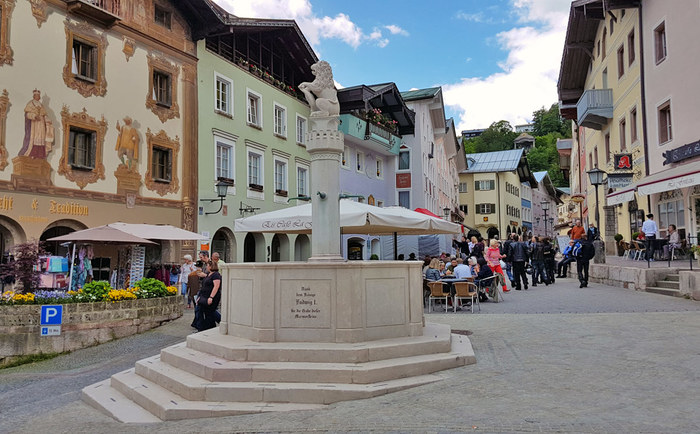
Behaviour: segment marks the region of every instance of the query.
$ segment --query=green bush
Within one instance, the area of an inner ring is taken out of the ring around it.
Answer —
[[[618,243],[624,239],[623,235],[618,233],[619,234],[615,234],[614,237],[615,241]]]
[[[135,292],[138,298],[147,298],[164,297],[169,295],[165,284],[161,281],[156,279],[150,278],[143,278],[133,284],[134,288],[137,288]]]
[[[93,282],[87,283],[82,287],[82,291],[78,292],[74,297],[80,302],[89,302],[102,301],[107,295],[112,288],[108,281],[94,281]]]
[[[370,260],[378,260],[379,258],[377,254],[373,254],[370,256]]]

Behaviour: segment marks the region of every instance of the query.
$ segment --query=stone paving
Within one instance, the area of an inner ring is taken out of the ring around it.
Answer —
[[[700,382],[700,302],[596,284],[580,290],[575,279],[562,279],[552,286],[531,287],[528,291],[510,292],[502,303],[483,303],[481,313],[460,312],[426,314],[426,321],[448,323],[456,330],[469,330],[478,364],[442,372],[443,381],[367,400],[337,403],[323,410],[165,422],[153,425],[123,425],[79,401],[79,389],[132,366],[134,361],[156,353],[162,347],[179,341],[189,332],[189,315],[160,329],[31,365],[0,371],[0,432],[98,432],[102,433],[147,432],[478,432],[683,433],[700,432],[700,414],[697,410]]]

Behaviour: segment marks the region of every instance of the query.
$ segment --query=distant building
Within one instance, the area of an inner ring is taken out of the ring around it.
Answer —
[[[516,149],[524,149],[526,154],[529,150],[533,148],[535,144],[535,138],[527,133],[523,132],[514,140],[514,144]]]
[[[532,123],[527,124],[516,125],[514,130],[518,133],[529,133],[534,131],[534,126],[535,125]]]
[[[487,129],[481,129],[463,130],[461,133],[462,139],[468,139],[480,136]]]

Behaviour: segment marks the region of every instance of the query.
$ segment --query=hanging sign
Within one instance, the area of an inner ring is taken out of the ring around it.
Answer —
[[[663,153],[666,160],[664,161],[663,165],[674,163],[690,158],[700,155],[700,140],[697,141]]]
[[[633,170],[633,162],[631,154],[614,154],[614,170]]]
[[[632,173],[609,173],[608,176],[608,188],[623,188],[628,186],[632,183],[633,175]]]

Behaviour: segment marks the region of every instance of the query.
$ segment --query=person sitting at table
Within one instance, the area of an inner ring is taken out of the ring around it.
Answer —
[[[472,275],[475,276],[477,275],[475,268],[477,264],[477,258],[473,256],[472,256],[468,258],[467,263],[467,264],[469,267]]]
[[[435,281],[440,280],[441,276],[439,270],[440,262],[437,258],[433,258],[430,263],[427,270],[426,269],[425,276],[426,280],[431,281]]]
[[[449,264],[447,265],[446,270],[450,271],[453,275],[454,274],[454,270],[458,264],[457,263],[457,259],[456,257],[452,257]]]
[[[471,270],[469,266],[463,263],[464,261],[460,258],[456,259],[457,264],[454,270],[454,274],[455,278],[460,279],[464,279],[472,276]]]
[[[676,225],[670,224],[668,228],[668,243],[663,246],[664,260],[669,260],[670,256],[671,249],[675,248],[677,249],[681,247],[680,236],[677,230]]]
[[[446,269],[446,266],[444,261],[440,260],[439,262],[439,266],[438,270],[440,274],[441,277],[446,275],[450,275],[451,273],[450,271]]]
[[[490,280],[483,281],[493,276],[493,272],[484,258],[478,258],[476,267],[475,265],[476,277],[474,282],[479,290],[479,301],[486,301],[487,297],[485,293],[485,288],[490,284]]]

